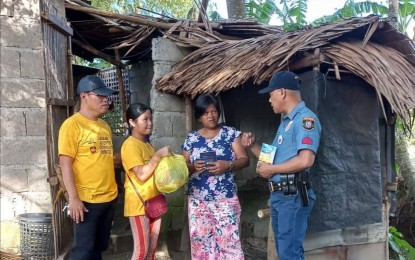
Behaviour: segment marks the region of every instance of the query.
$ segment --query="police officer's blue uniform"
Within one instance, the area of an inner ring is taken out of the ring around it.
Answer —
[[[303,244],[307,227],[307,219],[313,207],[316,198],[314,193],[311,189],[308,191],[309,201],[308,206],[303,207],[300,194],[286,196],[280,191],[271,192],[270,200],[272,223],[277,250],[280,260],[295,260],[304,259]],[[311,110],[306,107],[304,102],[300,102],[289,114],[284,116],[277,133],[273,141],[273,145],[277,147],[277,151],[273,164],[280,164],[296,156],[303,149],[307,149],[316,153],[319,145],[321,132],[321,125],[318,118]],[[281,175],[276,173],[268,181],[276,183],[280,182]]]

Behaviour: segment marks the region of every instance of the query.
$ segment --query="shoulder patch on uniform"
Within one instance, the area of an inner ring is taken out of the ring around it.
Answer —
[[[310,131],[314,129],[314,118],[308,117],[304,117],[302,120],[302,125],[303,129],[306,129],[304,130]]]
[[[302,139],[302,144],[312,145],[313,143],[312,139],[310,137],[306,137]]]

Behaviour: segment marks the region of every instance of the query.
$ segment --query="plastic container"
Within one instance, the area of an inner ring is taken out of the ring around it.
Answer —
[[[54,244],[52,222],[52,213],[26,213],[19,215],[20,239],[20,248],[23,259],[38,260],[54,259]]]

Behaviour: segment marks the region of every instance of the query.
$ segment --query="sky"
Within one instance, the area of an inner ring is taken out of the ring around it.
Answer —
[[[308,0],[308,11],[306,15],[306,20],[310,23],[316,19],[325,15],[329,15],[334,13],[338,9],[343,7],[346,0]],[[216,3],[217,7],[218,7],[218,11],[221,17],[227,18],[226,0],[211,0],[212,3]],[[413,21],[410,27],[409,25],[408,32],[407,32],[411,40],[414,34],[412,29],[415,24]],[[270,24],[281,25],[281,22],[275,19],[271,19]],[[384,3],[382,4],[387,5],[387,0],[373,0],[373,2]],[[275,2],[279,3],[279,0],[275,0]],[[358,3],[358,0],[354,1]]]

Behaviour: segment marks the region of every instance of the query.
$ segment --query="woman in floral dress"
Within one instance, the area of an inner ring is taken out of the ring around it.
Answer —
[[[195,101],[194,114],[195,118],[202,124],[202,128],[188,134],[182,147],[183,154],[187,161],[190,174],[188,185],[188,211],[191,247],[192,259],[244,259],[244,255],[241,247],[239,226],[241,209],[237,193],[237,187],[234,176],[234,170],[239,170],[249,165],[249,158],[246,151],[241,144],[240,138],[241,132],[232,127],[219,125],[220,106],[216,98],[212,95],[202,95]],[[215,152],[209,156],[209,162],[200,159],[208,153],[205,152]]]

